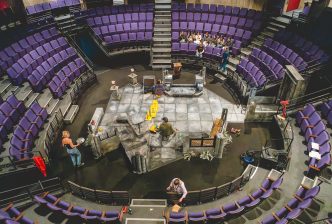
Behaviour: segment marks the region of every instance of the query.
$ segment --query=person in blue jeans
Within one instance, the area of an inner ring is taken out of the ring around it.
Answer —
[[[78,144],[74,145],[71,138],[70,139],[70,135],[69,131],[63,131],[62,134],[62,146],[66,148],[67,152],[70,156],[73,164],[75,167],[79,167],[84,165],[85,164],[81,162],[81,154],[79,150],[76,148],[80,145]]]
[[[222,60],[220,66],[221,71],[224,72],[226,71],[227,63],[228,65],[228,60],[230,55],[228,54],[230,54],[229,49],[228,47],[224,47],[223,50],[223,52],[221,60]]]

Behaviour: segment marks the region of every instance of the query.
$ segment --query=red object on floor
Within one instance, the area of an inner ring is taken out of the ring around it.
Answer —
[[[7,1],[8,0],[0,0],[0,10],[6,9],[10,7]]]
[[[46,170],[46,166],[44,162],[44,161],[41,156],[34,156],[33,158],[34,162],[37,167],[46,178],[47,175]]]
[[[287,10],[286,10],[287,12],[290,11],[297,9],[298,9],[300,2],[300,0],[289,0],[288,3]]]
[[[287,115],[287,105],[289,105],[289,101],[287,100],[283,100],[285,101],[280,101],[280,103],[282,106],[282,114],[285,119]]]

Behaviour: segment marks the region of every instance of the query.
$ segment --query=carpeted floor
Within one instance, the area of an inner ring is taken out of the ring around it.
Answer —
[[[81,147],[85,166],[75,171],[66,152],[59,145],[53,150],[57,150],[53,165],[53,175],[57,175],[63,178],[72,180],[84,186],[100,189],[124,190],[128,190],[133,197],[157,198],[163,196],[164,189],[172,178],[179,177],[184,180],[189,190],[196,190],[222,184],[232,180],[240,175],[243,171],[243,167],[240,162],[240,155],[247,150],[256,149],[260,149],[265,142],[265,140],[270,138],[270,124],[263,125],[252,125],[251,134],[242,134],[238,137],[234,137],[233,142],[224,153],[224,158],[220,160],[216,159],[211,162],[195,159],[189,162],[182,160],[173,163],[144,175],[139,175],[131,173],[129,164],[126,160],[121,148],[108,154],[98,161],[93,160],[89,149]],[[131,67],[127,66],[123,67],[122,67],[98,71],[98,82],[83,93],[78,103],[80,107],[80,111],[72,124],[64,127],[72,133],[72,138],[75,139],[82,136],[86,136],[86,128],[96,107],[101,107],[105,108],[110,96],[109,89],[111,80],[115,80],[119,86],[127,85],[127,76]],[[220,95],[231,102],[234,102],[231,95],[218,83],[214,83],[212,79],[208,79],[207,88]],[[199,72],[183,70],[181,79],[174,81],[178,83],[190,83],[194,82],[194,74]],[[141,65],[134,66],[140,82],[143,75],[155,74],[159,79],[161,76],[160,72],[155,73]],[[244,128],[242,124],[230,124],[229,127],[235,127]]]

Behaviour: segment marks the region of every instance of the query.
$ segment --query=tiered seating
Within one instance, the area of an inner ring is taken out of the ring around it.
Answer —
[[[41,31],[22,39],[21,40],[16,42],[4,49],[0,51],[0,58],[1,56],[0,67],[1,73],[5,73],[7,70],[9,68],[21,58],[22,58],[27,54],[28,54],[33,50],[47,42],[49,42],[59,37],[59,32],[55,29],[57,28],[52,27],[52,28]]]
[[[13,136],[10,141],[11,145],[9,149],[9,153],[14,159],[18,160],[22,160],[32,158],[33,153],[31,153],[34,143],[34,141],[38,136],[39,131],[41,130],[48,116],[46,109],[41,107],[36,101],[30,107],[25,113],[23,117],[20,120],[14,131]]]
[[[83,208],[79,206],[73,205],[58,198],[53,195],[48,193],[44,193],[43,195],[34,197],[36,202],[43,206],[45,206],[52,211],[57,213],[61,213],[68,218],[73,219],[79,219],[84,222],[93,222],[117,223],[122,220],[122,213],[118,211],[106,211],[90,210]]]
[[[249,60],[253,62],[265,75],[268,79],[273,80],[279,80],[283,78],[285,74],[285,71],[282,65],[270,55],[264,51],[257,48],[253,48],[252,52],[249,56]]]
[[[234,216],[234,215],[238,215],[245,212],[259,204],[262,201],[272,195],[273,191],[278,189],[282,183],[283,179],[284,178],[280,178],[276,180],[272,180],[267,177],[263,182],[260,188],[251,194],[242,198],[238,201],[229,203],[218,208],[209,209],[203,212],[190,212],[187,214],[186,212],[176,213],[171,212],[166,216],[168,223],[182,223],[180,222],[186,223],[187,221],[192,222],[196,222],[203,223],[207,221],[209,223],[219,223],[224,221]]]
[[[196,5],[190,4],[186,5],[181,3],[172,3],[172,42],[179,42],[179,31],[187,32],[187,31],[204,33],[207,32],[213,35],[219,34],[229,38],[233,38],[235,41],[235,49],[231,52],[238,55],[241,45],[246,45],[252,37],[252,32],[256,33],[260,30],[262,23],[262,13],[254,10],[243,8],[219,5],[195,4]]]
[[[0,219],[1,223],[10,224],[36,224],[39,222],[34,222],[34,221],[24,216],[25,215],[18,210],[18,209],[13,206],[13,204],[10,204],[10,205],[3,209],[1,213],[0,214]]]
[[[305,209],[309,208],[314,200],[314,199],[318,194],[320,190],[320,186],[316,186],[310,189],[301,186],[295,194],[293,198],[281,209],[273,214],[268,216],[261,221],[261,224],[287,223],[299,217]]]
[[[6,101],[1,103],[0,108],[0,136],[1,142],[5,142],[7,140],[8,136],[8,135],[12,130],[15,124],[17,124],[20,119],[24,114],[26,110],[26,109],[23,103],[17,99],[13,94],[6,99]]]
[[[308,67],[308,63],[299,55],[294,51],[286,46],[277,41],[270,38],[267,38],[264,42],[262,49],[278,60],[283,66],[287,64],[291,64],[299,70],[300,72],[304,70]]]
[[[290,31],[288,31],[284,29],[284,30],[279,31],[273,38],[285,44],[289,47],[293,49],[297,52],[303,57],[306,62],[315,64],[316,63],[323,63],[327,62],[330,58],[329,55],[319,48],[319,46],[307,40],[303,37],[296,34]]]
[[[247,59],[248,58],[243,58],[237,66],[236,68],[236,72],[241,75],[241,77],[251,86],[249,87],[254,87],[258,88],[263,86],[266,83],[267,79],[263,72],[252,62]]]
[[[327,166],[331,165],[331,153],[330,155],[331,146],[329,142],[330,137],[327,131],[326,132],[326,127],[321,118],[321,117],[316,110],[310,103],[304,107],[304,109],[299,111],[296,115],[296,123],[300,126],[301,132],[304,136],[307,143],[307,150],[309,154],[312,151],[316,151],[320,154],[321,158],[320,160],[313,158],[309,158],[309,164],[308,173],[317,172],[321,171],[323,169]],[[315,143],[319,145],[319,149],[312,144]]]
[[[321,106],[321,110],[323,117],[325,117],[330,125],[332,125],[332,100],[328,100],[330,101],[324,102]]]
[[[116,6],[92,9],[89,13],[91,17],[87,19],[87,23],[91,28],[96,36],[100,39],[103,44],[109,47],[113,48],[126,47],[135,45],[149,45],[152,40],[153,26],[153,4],[143,4],[137,5]]]
[[[48,11],[53,10],[58,8],[62,8],[72,6],[80,5],[80,1],[78,0],[55,0],[57,1],[46,2],[29,6],[27,7],[26,8],[27,15],[32,15]]]
[[[26,54],[10,67],[6,70],[10,79],[14,85],[20,85],[29,78],[29,77],[42,69],[46,72],[50,72],[49,75],[51,75],[51,71],[53,68],[53,61],[49,58],[51,58],[56,54],[63,50],[70,48],[68,43],[63,36],[58,38],[47,42],[37,47],[35,46],[35,50],[31,50],[30,52]],[[37,79],[42,79],[46,78],[46,82],[50,81],[50,77],[45,75],[48,74],[44,72],[45,77],[37,77]],[[33,82],[29,82],[34,90],[38,90],[35,87]],[[37,43],[42,43],[41,41]]]
[[[60,71],[56,73],[49,84],[49,88],[55,98],[61,98],[62,96],[69,87],[70,85],[74,80],[89,69],[87,67],[81,58],[75,57],[77,58],[73,61],[72,61],[67,65],[63,67]],[[69,57],[71,57],[70,54]]]

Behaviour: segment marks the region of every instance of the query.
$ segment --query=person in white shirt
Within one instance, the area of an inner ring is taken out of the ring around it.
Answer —
[[[178,178],[174,178],[171,182],[169,186],[167,187],[167,191],[175,192],[176,193],[182,196],[181,197],[179,200],[180,204],[186,196],[187,194],[187,190],[183,181]]]

